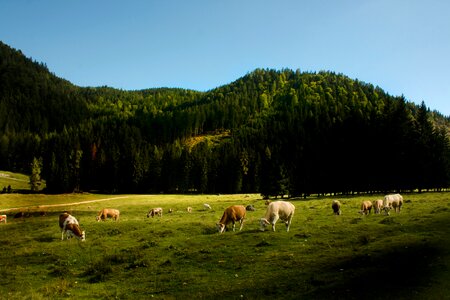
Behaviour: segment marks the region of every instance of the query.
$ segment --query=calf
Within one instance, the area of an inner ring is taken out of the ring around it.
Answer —
[[[240,222],[240,226],[239,231],[241,230],[243,226],[243,222],[246,215],[246,208],[242,205],[234,205],[227,208],[226,208],[220,221],[216,224],[217,230],[218,228],[219,233],[223,233],[225,231],[226,227],[229,223],[233,223],[233,231],[235,231],[235,224],[238,220]]]
[[[285,222],[286,226],[286,231],[289,232],[290,225],[295,211],[295,207],[292,203],[284,201],[269,202],[266,212],[265,217],[260,219],[260,231],[264,231],[266,226],[270,224],[272,225],[272,231],[275,231],[275,225],[279,218],[280,219]]]
[[[61,240],[64,240],[64,233],[66,233],[67,239],[71,238],[73,236],[82,241],[85,241],[85,231],[81,231],[79,224],[76,218],[66,212],[59,216],[59,225],[61,229],[61,232],[62,236]]]
[[[3,222],[6,224],[7,222],[7,215],[0,215],[0,223]]]

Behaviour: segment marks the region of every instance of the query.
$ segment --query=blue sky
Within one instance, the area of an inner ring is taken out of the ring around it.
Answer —
[[[292,0],[131,0],[124,1],[102,0],[0,0],[0,40],[35,60],[46,63],[51,72],[80,86],[97,86],[106,85],[127,90],[157,87],[177,87],[205,91],[231,82],[258,68],[291,69],[305,71],[329,70],[379,86],[393,95],[404,95],[410,101],[418,103],[424,101],[429,108],[438,110],[445,115],[450,115],[450,1],[444,0],[335,0],[298,1]]]

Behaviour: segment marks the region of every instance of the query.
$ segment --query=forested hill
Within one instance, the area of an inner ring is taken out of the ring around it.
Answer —
[[[0,42],[0,169],[33,173],[34,181],[45,178],[49,192],[91,191],[116,192],[190,192],[215,193],[259,192],[265,195],[325,193],[332,192],[338,193],[447,188],[450,183],[450,149],[447,133],[450,127],[449,119],[429,110],[424,104],[417,106],[400,97],[390,96],[380,88],[332,72],[304,73],[299,71],[258,69],[231,83],[207,92],[166,88],[135,91],[123,91],[107,87],[81,88],[50,73],[45,65],[28,59],[20,52]]]

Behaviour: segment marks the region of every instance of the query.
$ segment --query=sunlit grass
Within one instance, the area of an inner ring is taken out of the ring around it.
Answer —
[[[281,298],[285,299],[312,298],[381,298],[388,296],[403,299],[439,299],[443,289],[449,289],[450,247],[450,210],[449,193],[405,194],[406,202],[401,214],[361,216],[357,213],[362,200],[374,200],[382,196],[319,198],[291,200],[297,207],[290,232],[286,233],[284,224],[278,223],[276,232],[258,230],[258,219],[264,215],[266,207],[260,195],[94,195],[90,194],[58,195],[4,195],[0,208],[23,207],[30,204],[38,211],[45,207],[46,216],[31,212],[29,218],[13,219],[13,211],[8,213],[8,224],[0,224],[0,266],[2,274],[0,293],[9,299],[92,298],[146,299],[151,298],[176,299],[187,297],[192,298]],[[233,204],[254,205],[258,211],[249,212],[242,231],[217,234],[215,227],[225,208]],[[62,241],[57,221],[59,213],[68,209],[80,222],[82,229],[86,230],[86,242],[82,243],[75,240]],[[106,207],[116,208],[121,211],[120,221],[96,222],[95,217],[99,210]],[[343,204],[341,216],[332,215],[331,199],[339,199]],[[151,207],[164,207],[163,217],[146,218],[147,212]],[[372,282],[384,278],[384,289],[373,289]],[[389,280],[395,276],[402,287],[401,292]],[[68,203],[107,199],[114,199],[75,205]],[[202,203],[210,203],[212,210],[205,210]],[[44,205],[67,203],[53,208]],[[193,208],[192,214],[185,211],[189,205]],[[170,207],[174,213],[167,213]]]

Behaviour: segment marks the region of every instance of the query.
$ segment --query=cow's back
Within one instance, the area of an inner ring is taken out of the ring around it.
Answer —
[[[59,220],[59,227],[62,229],[64,227],[64,223],[66,220],[70,215],[71,214],[65,213],[61,214],[60,213]]]
[[[274,201],[276,202],[271,202],[268,207],[269,208],[267,209],[273,213],[278,214],[281,219],[285,219],[295,212],[295,207],[292,203],[284,201]]]

